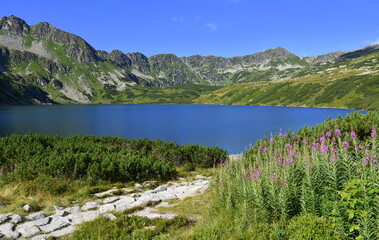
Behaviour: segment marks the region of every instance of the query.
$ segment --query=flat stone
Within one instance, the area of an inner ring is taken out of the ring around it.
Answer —
[[[16,230],[24,228],[29,228],[35,226],[42,226],[50,223],[52,219],[51,217],[45,217],[47,218],[40,219],[33,221],[26,222],[17,226],[16,229]]]
[[[159,192],[167,190],[168,189],[164,186],[160,186],[154,189],[155,192]]]
[[[143,186],[141,184],[137,183],[135,184],[135,188],[142,188]]]
[[[7,219],[8,221],[8,216],[3,214],[1,215],[0,216],[0,224],[6,221]]]
[[[14,214],[15,215],[11,215],[10,218],[11,219],[10,222],[17,224],[21,222],[22,222],[22,217],[20,215]]]
[[[155,199],[159,199],[163,201],[166,200],[173,199],[177,199],[178,197],[174,194],[170,192],[166,191],[164,191],[157,193],[154,197]]]
[[[82,212],[69,215],[68,218],[72,220],[71,221],[72,225],[75,225],[90,221],[94,220],[95,219],[99,216],[99,212],[96,210],[91,210],[93,211]]]
[[[195,178],[196,179],[208,179],[204,176],[200,175],[196,175]]]
[[[150,219],[159,218],[168,219],[172,219],[177,216],[179,215],[175,213],[165,213],[161,214],[159,213],[155,213],[156,210],[157,209],[148,207],[144,209],[132,214],[134,215],[142,217],[146,217]]]
[[[119,204],[115,204],[115,209],[114,211],[118,212],[122,212],[130,208],[131,207],[130,204],[124,203],[117,203]]]
[[[25,217],[26,219],[31,220],[37,220],[45,218],[45,215],[42,213],[34,213],[32,214],[31,214]]]
[[[80,211],[80,207],[78,206],[72,206],[74,207],[69,207],[64,209],[64,211],[66,211],[72,214],[73,213],[79,213]]]
[[[181,177],[179,177],[178,180],[181,181],[185,181],[187,180]]]
[[[50,233],[57,230],[64,228],[70,225],[68,218],[64,217],[61,217],[54,219],[50,224],[40,227],[41,231],[48,233]]]
[[[93,194],[97,197],[99,197],[110,196],[114,194],[112,193],[118,191],[118,189],[116,188],[112,188],[114,189],[110,189],[110,190],[99,193],[97,193]]]
[[[156,228],[156,226],[147,226],[143,228],[149,230],[150,230],[154,231]]]
[[[122,203],[130,204],[136,201],[134,197],[126,196],[122,196],[118,199],[120,200],[115,201],[114,204],[116,205]]]
[[[70,214],[68,211],[64,210],[58,210],[54,216],[66,217],[67,216]]]
[[[105,203],[110,203],[114,202],[120,198],[118,197],[109,197],[105,199],[102,201]]]
[[[29,205],[27,204],[22,207],[26,212],[29,212],[33,210],[33,208]]]
[[[53,206],[53,207],[55,210],[56,211],[63,210],[63,207],[57,206]]]
[[[85,203],[84,207],[83,205],[81,209],[85,211],[95,209],[99,206],[98,205],[96,202],[89,202]]]
[[[136,190],[133,190],[135,189],[125,188],[120,189],[126,193],[127,194],[132,193]]]
[[[21,234],[17,231],[15,231],[13,230],[15,225],[11,223],[5,223],[7,224],[0,225],[0,233],[4,235],[4,236],[8,238],[15,239],[19,237],[20,235]]]
[[[99,212],[100,214],[113,211],[115,210],[115,205],[111,204],[106,204],[99,207]]]
[[[117,217],[114,215],[110,213],[104,213],[103,216],[110,219],[111,220],[115,220]]]
[[[76,229],[76,227],[71,225],[69,226],[68,226],[59,230],[54,231],[47,235],[47,237],[61,237],[65,235],[69,234],[75,231]]]
[[[29,238],[36,235],[37,234],[41,232],[41,230],[36,226],[29,226],[31,227],[18,228],[17,231],[21,233],[22,237],[27,238]]]

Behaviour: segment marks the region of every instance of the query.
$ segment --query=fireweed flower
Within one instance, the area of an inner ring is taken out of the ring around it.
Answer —
[[[342,135],[340,130],[338,129],[339,128],[335,129],[335,134],[337,137],[341,137],[341,135]]]
[[[290,153],[289,151],[290,156],[294,156],[295,154],[294,150],[292,149],[290,149]]]
[[[376,139],[377,137],[377,131],[374,129],[372,129],[371,132],[371,137],[372,139]]]
[[[357,136],[355,132],[351,132],[351,139],[353,139],[353,140],[357,139]]]
[[[323,136],[320,137],[320,141],[321,143],[325,142],[325,137]]]
[[[349,147],[349,143],[346,141],[345,140],[342,144],[342,146],[348,148]]]
[[[0,172],[0,173],[4,171],[3,170],[1,167]]]
[[[330,162],[336,162],[337,158],[336,155],[332,155],[331,157],[330,155]]]
[[[274,138],[272,137],[270,137],[270,142],[274,142]]]
[[[329,131],[327,132],[326,133],[326,137],[331,138],[332,136],[331,132]]]
[[[258,168],[254,173],[250,175],[250,179],[255,181],[259,180],[258,179],[261,175],[261,170]]]
[[[290,143],[286,143],[285,145],[287,148],[291,148],[291,144]]]
[[[321,148],[321,153],[323,154],[327,154],[327,153],[329,149],[327,145],[323,145]]]
[[[273,181],[275,179],[275,175],[272,173],[270,173],[270,177]]]
[[[268,153],[266,152],[268,152],[268,148],[266,147],[264,147],[264,152]]]
[[[304,138],[302,141],[302,142],[304,145],[307,144],[307,139]]]

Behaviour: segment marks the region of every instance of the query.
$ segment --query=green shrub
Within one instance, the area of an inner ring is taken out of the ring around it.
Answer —
[[[289,237],[289,240],[331,240],[338,239],[334,225],[333,221],[323,217],[319,217],[311,214],[304,215],[292,218],[289,224],[287,229]]]

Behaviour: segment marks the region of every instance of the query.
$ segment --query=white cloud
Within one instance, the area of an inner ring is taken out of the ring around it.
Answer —
[[[186,21],[185,18],[181,17],[171,17],[171,19],[170,17],[171,21],[180,23],[184,23]]]
[[[219,25],[214,23],[208,23],[204,25],[209,28],[213,31],[215,31],[219,29]]]

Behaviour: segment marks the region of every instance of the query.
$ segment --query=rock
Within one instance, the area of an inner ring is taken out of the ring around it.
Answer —
[[[53,207],[55,210],[56,211],[63,210],[63,207],[57,206],[53,206]]]
[[[119,200],[115,202],[114,203],[114,204],[125,203],[130,204],[136,201],[135,198],[128,196],[120,196]]]
[[[73,207],[69,207],[64,209],[64,211],[66,211],[72,214],[73,213],[79,213],[80,211],[80,207],[79,206],[75,206]]]
[[[154,196],[154,199],[158,199],[163,201],[166,200],[173,199],[177,199],[178,197],[174,194],[167,191],[163,191],[158,193]]]
[[[197,218],[193,217],[187,217],[187,221],[192,222],[196,222],[199,220]]]
[[[72,225],[75,225],[90,221],[91,221],[95,219],[99,216],[99,212],[95,210],[91,210],[93,211],[82,212],[69,215],[68,218],[72,220],[71,221]]]
[[[17,229],[17,231],[21,233],[22,237],[27,238],[31,237],[37,234],[42,231],[36,226],[29,226],[31,227],[26,227]]]
[[[59,217],[55,219],[49,224],[41,227],[40,226],[41,231],[48,233],[50,233],[57,230],[64,228],[70,225],[68,218],[64,217]]]
[[[122,188],[121,190],[125,192],[127,194],[133,193],[135,190],[134,189],[126,188]]]
[[[33,210],[33,208],[29,205],[27,204],[23,206],[23,209],[27,212],[29,212]]]
[[[10,218],[11,219],[10,222],[17,224],[21,222],[22,222],[22,217],[20,215],[14,214],[15,215],[11,215]]]
[[[204,176],[200,175],[196,175],[195,178],[196,179],[208,179]]]
[[[143,186],[141,184],[137,183],[135,184],[135,188],[142,188]]]
[[[156,226],[147,226],[143,228],[149,230],[150,230],[154,231],[156,228]]]
[[[7,205],[1,202],[0,203],[0,207]]]
[[[118,197],[109,197],[105,199],[102,201],[105,203],[110,203],[114,202],[120,198]]]
[[[161,214],[159,213],[155,213],[156,210],[157,209],[148,207],[140,211],[139,211],[132,214],[138,216],[142,217],[146,217],[150,219],[159,218],[168,219],[172,219],[177,216],[179,215],[175,213],[165,213]]]
[[[71,225],[69,226],[68,226],[59,230],[54,231],[47,235],[47,237],[61,237],[65,235],[69,234],[75,231],[76,229],[76,227]]]
[[[181,181],[185,181],[187,180],[181,177],[179,177],[178,180]]]
[[[26,222],[17,226],[16,229],[16,230],[24,228],[30,228],[34,226],[42,226],[50,223],[52,219],[51,217],[47,217],[45,218],[33,221]]]
[[[70,214],[70,213],[65,210],[60,210],[56,211],[55,217],[56,216],[65,217]]]
[[[116,188],[112,188],[114,189],[111,189],[107,191],[99,193],[97,193],[93,194],[97,197],[99,197],[110,196],[114,194],[112,193],[118,191],[118,189]]]
[[[124,211],[130,208],[131,207],[130,204],[124,203],[121,202],[121,203],[115,205],[115,210],[113,211],[120,212]]]
[[[168,189],[164,186],[160,186],[154,189],[155,192],[159,192],[167,190]]]
[[[146,181],[141,185],[146,186],[153,186],[157,184],[157,181]]]
[[[42,213],[35,213],[31,214],[25,217],[26,219],[34,221],[35,220],[37,220],[45,218],[45,215]]]
[[[96,209],[98,206],[96,202],[87,202],[81,209],[85,211],[89,210]]]
[[[8,238],[15,239],[19,237],[20,235],[21,234],[17,231],[15,231],[13,230],[15,225],[11,223],[5,223],[7,224],[0,225],[0,233],[4,235],[4,236]]]
[[[110,219],[111,220],[113,220],[117,218],[116,216],[110,213],[104,213],[103,216]]]
[[[111,204],[106,204],[99,207],[99,212],[100,214],[113,211],[115,210],[115,205]]]
[[[6,221],[7,219],[8,221],[8,216],[3,214],[1,215],[0,216],[0,224]]]

